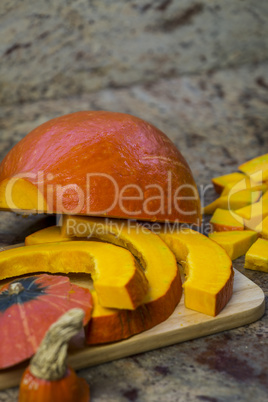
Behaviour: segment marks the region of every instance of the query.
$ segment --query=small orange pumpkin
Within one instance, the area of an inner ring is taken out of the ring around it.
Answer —
[[[11,282],[4,285],[0,290],[0,369],[7,368],[12,366],[32,357],[36,352],[49,327],[63,314],[73,308],[82,308],[85,312],[84,325],[86,325],[90,319],[93,306],[91,294],[89,290],[71,283],[68,277],[56,275],[41,274],[34,276],[18,278]]]
[[[73,369],[67,366],[66,362],[67,356],[67,349],[69,340],[83,328],[83,321],[85,313],[82,309],[75,308],[69,311],[62,316],[50,327],[43,340],[37,352],[31,361],[29,366],[24,373],[21,382],[19,394],[19,402],[90,402],[90,397],[89,386],[85,380],[77,376]]]

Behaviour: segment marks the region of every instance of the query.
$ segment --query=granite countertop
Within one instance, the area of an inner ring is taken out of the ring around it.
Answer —
[[[131,113],[149,121],[164,131],[175,143],[185,156],[191,167],[199,188],[209,186],[211,177],[234,171],[244,161],[266,152],[268,147],[268,63],[261,63],[214,72],[188,75],[178,78],[160,79],[153,83],[134,85],[119,89],[105,89],[90,94],[53,100],[37,101],[33,103],[25,103],[15,106],[0,106],[0,160],[11,147],[29,131],[46,120],[59,115],[79,110],[96,109],[104,109]],[[208,401],[212,402],[227,401],[266,401],[268,389],[268,362],[264,352],[267,347],[267,313],[259,321],[243,327],[126,358],[80,371],[79,375],[87,379],[91,387],[92,401],[100,402],[127,401]],[[23,241],[25,235],[43,226],[51,223],[51,219],[44,216],[26,218],[7,212],[0,212],[0,244],[10,244]],[[243,269],[243,256],[234,262],[233,266],[262,288],[267,296],[268,290],[268,274]],[[0,393],[0,401],[16,401],[19,389],[15,388]],[[216,197],[214,190],[208,188],[204,202],[206,203]]]
[[[115,87],[141,82],[153,82],[163,76],[175,76],[242,65],[250,62],[267,60],[268,52],[268,23],[268,5],[267,1],[245,0],[238,2],[231,0],[199,0],[107,0],[51,1],[35,0],[34,5],[32,0],[2,0],[0,12],[1,39],[0,52],[1,65],[0,84],[0,104],[11,104],[42,99],[52,99],[99,90],[111,86]]]

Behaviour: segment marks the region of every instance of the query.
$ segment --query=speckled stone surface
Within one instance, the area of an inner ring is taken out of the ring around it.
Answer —
[[[106,89],[90,94],[56,100],[44,101],[0,108],[0,159],[21,138],[34,127],[53,117],[78,110],[95,109],[105,109],[131,113],[148,120],[160,128],[171,138],[184,154],[189,163],[201,191],[205,191],[205,203],[216,197],[210,186],[210,179],[214,176],[234,171],[240,163],[250,158],[266,152],[268,148],[268,63],[262,63],[211,73],[203,73],[177,78],[161,79],[154,83],[135,85],[119,89]],[[198,401],[219,402],[252,401],[261,402],[267,400],[268,390],[268,362],[267,358],[268,334],[268,321],[266,313],[262,319],[247,326],[138,355],[83,370],[78,373],[89,381],[91,388],[92,401],[100,402],[157,401]],[[44,224],[44,217],[32,217],[28,220],[10,213],[0,212],[0,243],[5,244],[22,241],[26,233],[33,231],[36,226]],[[243,256],[234,262],[235,267],[262,288],[267,296],[268,292],[268,274],[243,269]],[[18,391],[16,388],[0,393],[0,401],[16,401]]]
[[[0,9],[0,64],[1,68],[0,81],[0,104],[8,104],[32,100],[55,98],[94,91],[103,88],[129,85],[130,83],[153,82],[159,77],[193,73],[268,60],[268,2],[263,0],[224,1],[218,0],[101,0],[34,0],[1,0]]]

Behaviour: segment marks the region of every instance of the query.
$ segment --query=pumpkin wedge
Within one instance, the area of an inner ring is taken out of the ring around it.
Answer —
[[[208,235],[210,239],[214,241],[224,248],[228,255],[233,260],[245,254],[252,244],[257,240],[258,235],[255,231],[246,230],[242,231],[233,231],[215,232]]]
[[[268,153],[263,155],[262,155],[248,161],[239,166],[239,170],[246,174],[250,176],[254,175],[254,180],[259,182],[268,181]]]
[[[245,190],[256,191],[260,191],[264,194],[267,190],[267,184],[263,183],[256,183],[252,181],[249,177],[237,183],[233,184],[233,183],[226,185],[221,194],[221,196],[223,196],[235,191],[235,192]]]
[[[258,190],[257,191],[253,190],[246,189],[244,190],[233,192],[232,191],[226,195],[221,196],[208,205],[203,208],[203,214],[213,214],[217,208],[226,209],[238,209],[258,201],[262,194],[262,191]]]
[[[233,289],[233,274],[232,262],[224,249],[216,243],[205,236],[193,230],[184,228],[183,230],[170,233],[163,231],[160,236],[176,256],[177,261],[183,266],[186,276],[186,280],[183,285],[184,289],[185,305],[188,308],[208,315],[215,316],[223,309],[231,297]]]
[[[87,333],[87,344],[107,343],[120,340],[153,327],[168,318],[174,310],[181,297],[182,291],[181,281],[174,255],[164,242],[155,234],[149,230],[135,222],[114,219],[110,220],[102,218],[96,218],[77,216],[64,216],[62,231],[62,235],[89,237],[95,237],[121,246],[130,250],[135,256],[143,267],[144,271],[149,283],[149,290],[144,300],[144,304],[133,311],[108,309],[101,306],[96,293],[92,292],[94,303],[94,308],[91,321]]]
[[[262,238],[267,239],[268,241],[268,216],[258,225],[257,230],[259,232],[260,232]]]
[[[243,218],[247,221],[249,221],[252,219],[263,218],[267,216],[268,214],[268,199],[264,200],[263,201],[263,196],[259,201],[255,203],[239,209],[234,210],[234,213]]]
[[[0,252],[0,280],[16,276],[32,273],[42,272],[57,273],[84,273],[91,274],[100,304],[106,307],[110,307],[122,309],[134,309],[143,302],[148,289],[148,282],[142,270],[136,262],[132,254],[128,251],[110,244],[83,241],[79,242],[75,241],[67,242],[50,243],[10,249]]]
[[[217,208],[219,209],[216,209],[210,220],[211,226],[212,224],[213,231],[219,232],[222,231],[240,230],[244,230],[244,223],[243,218],[235,214],[235,212],[223,209]]]
[[[244,226],[249,229],[253,230],[258,231],[257,227],[258,228],[262,221],[267,215],[268,217],[268,199],[263,199],[263,196],[258,202],[239,209],[234,211],[234,214],[243,218],[244,220]]]
[[[234,172],[232,173],[216,177],[212,179],[212,182],[214,186],[214,188],[217,193],[221,194],[225,187],[228,185],[237,183],[244,179],[247,176],[242,173]]]
[[[248,269],[266,272],[268,272],[268,241],[264,239],[260,238],[250,247],[245,256],[245,263],[244,267]]]
[[[25,238],[25,245],[27,246],[39,244],[50,243],[65,241],[69,241],[70,239],[71,238],[65,237],[61,234],[61,230],[60,226],[51,226],[46,228],[45,228],[38,231],[29,235]]]
[[[261,199],[263,200],[261,201],[265,201],[268,200],[268,191],[266,191],[263,195]]]

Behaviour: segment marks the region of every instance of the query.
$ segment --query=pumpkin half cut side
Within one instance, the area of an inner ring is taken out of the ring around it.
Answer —
[[[82,273],[91,274],[100,304],[107,307],[134,309],[143,302],[148,289],[148,282],[143,271],[131,253],[127,250],[106,243],[82,241],[74,241],[42,244],[15,248],[0,252],[0,279],[40,272],[59,273]]]
[[[127,114],[103,111],[82,111],[52,119],[33,130],[12,148],[0,165],[0,209],[69,214],[137,219],[149,221],[177,221],[200,224],[200,201],[196,185],[189,167],[183,156],[166,135],[148,122]]]

